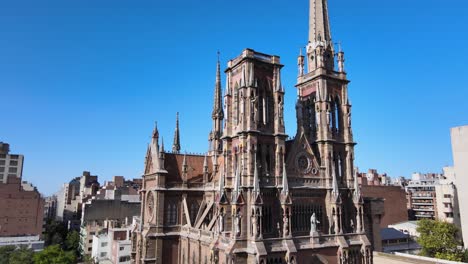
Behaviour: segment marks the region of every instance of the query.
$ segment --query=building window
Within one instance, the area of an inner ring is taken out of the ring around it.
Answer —
[[[314,212],[318,221],[319,221],[317,227],[319,231],[322,227],[323,219],[323,210],[321,205],[313,204],[308,204],[304,203],[302,204],[294,205],[292,209],[292,225],[293,231],[310,231],[310,218]]]
[[[17,173],[17,168],[15,167],[10,167],[8,172],[11,173]]]
[[[119,250],[122,251],[124,250],[124,247],[119,247]]]
[[[123,256],[119,258],[119,262],[126,262],[131,260],[131,257],[129,256]]]
[[[0,154],[0,158],[5,159],[6,158],[6,154]]]
[[[191,205],[190,212],[190,217],[192,226],[196,225],[195,224],[196,217],[199,209],[198,203],[197,202],[193,202]]]
[[[271,233],[273,230],[273,220],[271,207],[267,206],[263,206],[265,207],[262,207],[262,221],[263,233]]]
[[[109,244],[106,242],[102,242],[101,245],[101,247],[105,247]]]
[[[92,243],[93,240],[91,239],[87,242]]]
[[[16,160],[10,160],[9,164],[11,165],[9,166],[17,166],[18,165],[18,161]]]
[[[10,155],[10,159],[17,159],[20,157],[17,155]]]
[[[171,203],[167,205],[166,218],[167,225],[173,225],[177,224],[177,206],[175,203]]]
[[[0,167],[0,172],[4,172],[5,171],[5,167]]]
[[[100,255],[101,259],[102,258],[107,256],[107,252],[101,252]]]
[[[5,165],[5,160],[0,160],[0,165]]]

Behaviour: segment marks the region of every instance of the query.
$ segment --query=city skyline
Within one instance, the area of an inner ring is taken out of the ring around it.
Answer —
[[[9,16],[0,16],[4,25],[0,31],[9,42],[0,44],[0,69],[4,74],[0,81],[8,112],[0,140],[11,144],[11,153],[25,155],[24,179],[33,183],[43,193],[52,194],[65,182],[87,170],[100,177],[101,182],[117,174],[132,178],[142,176],[145,150],[156,120],[167,150],[171,148],[176,112],[180,113],[181,140],[182,152],[204,152],[208,150],[208,135],[210,126],[217,50],[221,51],[222,67],[247,47],[281,56],[283,64],[282,78],[285,88],[285,120],[288,136],[294,136],[296,119],[294,106],[296,94],[294,86],[297,73],[296,60],[300,46],[306,46],[307,0],[303,9],[275,0],[269,6],[249,2],[251,14],[240,12],[234,23],[223,16],[226,7],[242,10],[242,0],[237,8],[210,1],[195,4],[167,3],[140,2],[137,7],[117,0],[111,9],[106,9],[107,1],[92,4],[86,2],[67,4],[50,1],[56,8],[46,10],[33,5],[26,8],[10,3],[0,12],[9,12]],[[356,143],[356,164],[363,171],[373,167],[392,176],[409,176],[413,171],[438,172],[446,165],[452,165],[449,128],[468,123],[468,106],[462,104],[468,93],[463,85],[468,77],[455,74],[458,78],[441,78],[462,69],[467,56],[464,52],[468,39],[460,33],[468,20],[462,14],[468,5],[459,0],[457,5],[439,7],[434,1],[405,3],[406,9],[399,9],[403,1],[392,3],[353,3],[329,0],[334,43],[341,40],[351,81],[349,88],[353,106],[353,125]],[[250,15],[260,13],[272,15],[267,20]],[[238,30],[251,24],[257,25],[246,30]],[[176,11],[180,12],[176,18],[169,15]],[[205,133],[194,128],[206,127]],[[391,15],[400,12],[399,19]]]

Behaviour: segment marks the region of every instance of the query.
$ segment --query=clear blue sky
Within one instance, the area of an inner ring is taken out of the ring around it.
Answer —
[[[296,132],[294,103],[295,97],[296,58],[300,47],[307,43],[308,0],[233,1],[89,0],[72,1],[54,0],[4,1],[0,2],[0,140],[10,143],[12,152],[25,155],[24,178],[39,187],[40,192],[50,194],[58,190],[61,184],[87,170],[99,175],[101,182],[119,174],[129,178],[141,176],[146,149],[154,123],[157,119],[167,149],[171,146],[176,112],[180,112],[182,149],[191,152],[207,151],[207,138],[211,125],[211,112],[215,74],[216,52],[220,50],[223,65],[247,47],[266,53],[280,55],[283,63],[282,79],[286,89],[286,117],[287,133],[292,136]],[[350,85],[350,95],[353,106],[353,126],[356,142],[356,162],[361,170],[375,168],[392,176],[408,176],[415,171],[427,172],[436,171],[452,163],[449,127],[468,124],[468,48],[468,2],[464,0],[427,0],[361,1],[329,0],[333,40],[343,42]]]

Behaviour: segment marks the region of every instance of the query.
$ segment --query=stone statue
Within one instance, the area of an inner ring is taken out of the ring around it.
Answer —
[[[310,221],[311,226],[310,231],[311,233],[316,232],[317,232],[317,223],[321,223],[316,219],[316,216],[314,212],[311,216]]]
[[[284,221],[283,232],[284,236],[288,236],[289,234],[289,219],[288,217],[284,217]]]
[[[319,125],[320,125],[321,122],[320,117],[320,109],[317,109],[316,114],[316,124]]]
[[[280,99],[278,112],[279,118],[280,125],[281,124],[283,124],[283,111],[284,113],[283,101],[281,100]]]
[[[252,231],[253,235],[255,238],[258,237],[257,221],[257,217],[254,215],[252,218]]]
[[[347,115],[348,119],[347,117],[348,124],[348,127],[351,128],[351,112],[348,112]]]
[[[257,123],[256,112],[257,112],[256,109],[255,105],[256,105],[257,100],[257,96],[253,95],[252,94],[250,101],[250,108],[252,120],[253,121],[256,123]]]
[[[219,231],[221,234],[224,230],[224,218],[222,212],[219,216]]]
[[[277,224],[277,231],[280,238],[282,236],[281,233],[282,235],[280,223],[278,221]]]
[[[235,217],[235,222],[236,232],[236,236],[239,236],[241,232],[240,223],[240,216],[238,212]]]

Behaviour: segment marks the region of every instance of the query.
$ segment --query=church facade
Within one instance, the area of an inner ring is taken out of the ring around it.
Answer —
[[[246,49],[236,58],[228,62],[226,72],[226,86],[222,92],[220,63],[217,64],[212,130],[209,135],[210,149],[205,156],[181,154],[177,120],[172,152],[166,152],[163,144],[159,145],[159,134],[156,126],[147,152],[141,192],[142,208],[141,217],[133,232],[132,255],[134,263],[217,263],[221,264],[242,263],[341,263],[372,264],[372,247],[366,234],[365,212],[354,166],[354,143],[351,122],[351,107],[348,97],[348,81],[344,66],[344,53],[340,50],[336,53],[331,37],[326,0],[310,0],[309,38],[305,54],[298,57],[297,100],[296,106],[297,134],[292,140],[285,135],[284,111],[284,90],[281,80],[282,65],[278,56],[273,56]]]

